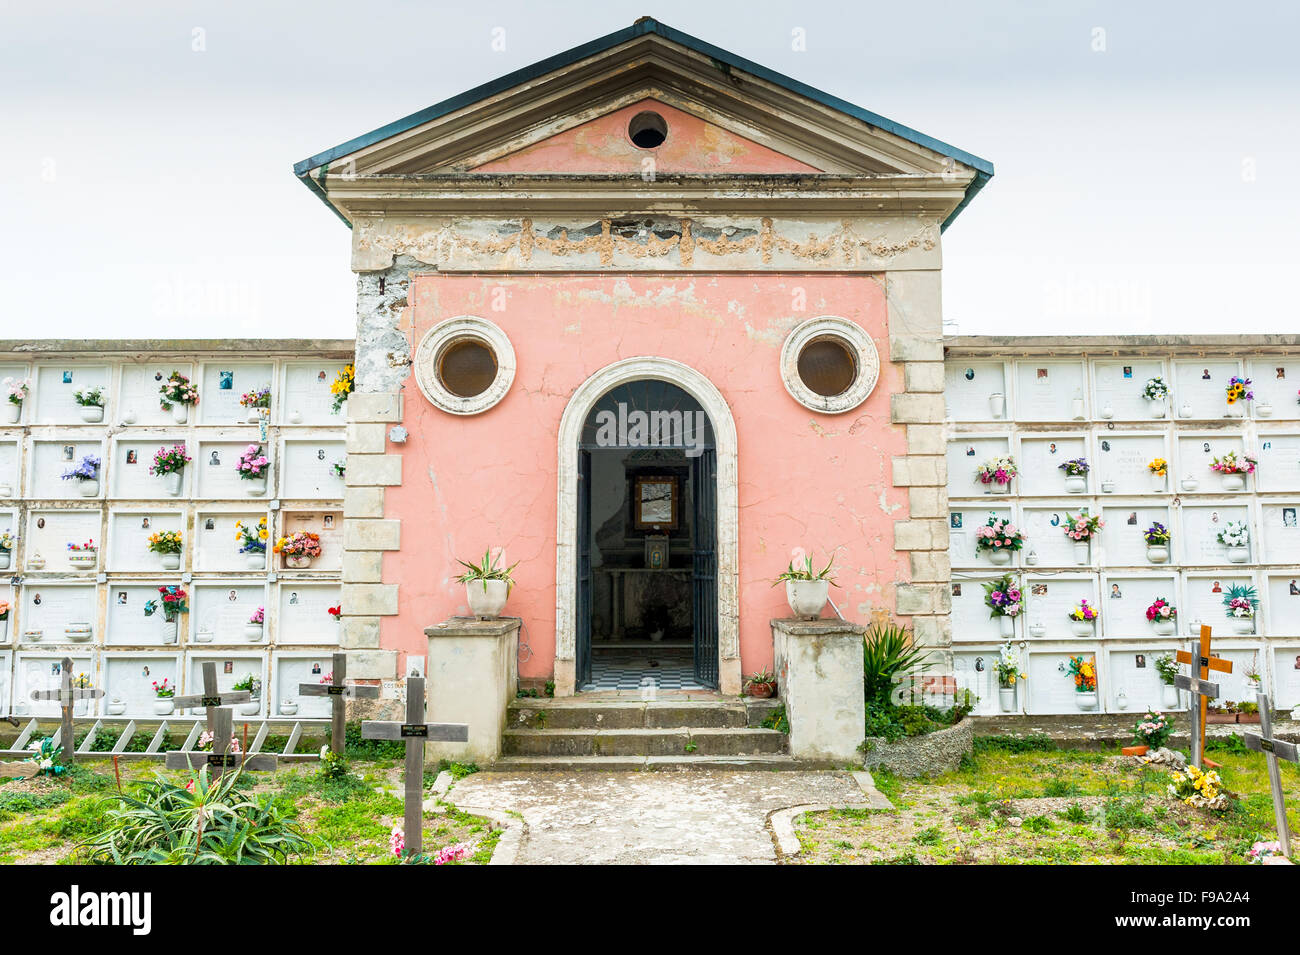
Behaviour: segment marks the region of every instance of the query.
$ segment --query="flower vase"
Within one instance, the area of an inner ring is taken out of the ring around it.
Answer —
[[[1222,483],[1224,491],[1242,491],[1245,487],[1245,475],[1240,473],[1226,473],[1222,475]]]
[[[1086,492],[1087,488],[1087,480],[1085,476],[1067,475],[1064,480],[1066,493],[1077,494]]]
[[[1232,625],[1234,632],[1240,635],[1248,635],[1254,633],[1254,625],[1253,618],[1234,617]]]
[[[74,569],[81,570],[94,570],[97,564],[97,554],[81,555],[74,555],[68,557],[68,562]]]
[[[126,710],[126,703],[118,698],[111,698],[105,705],[106,714],[110,716],[118,716],[124,714]]]
[[[89,423],[102,423],[104,416],[104,407],[95,405],[88,405],[80,407],[80,416],[83,421]]]
[[[829,580],[786,580],[787,600],[793,616],[803,619],[815,619],[819,617],[829,597]],[[475,598],[473,591],[478,590],[481,596],[481,585],[475,582],[466,584],[470,594],[470,607],[474,610]]]
[[[1090,547],[1088,541],[1076,541],[1073,546],[1074,552],[1074,558],[1077,565],[1085,566],[1090,563]]]
[[[174,617],[172,618],[165,618],[162,623],[161,634],[161,642],[165,645],[173,645],[177,643],[178,639],[178,619]]]
[[[1199,481],[1195,477],[1189,476],[1180,481],[1182,490],[1188,492],[1193,492],[1197,490],[1199,486]]]
[[[1085,405],[1083,397],[1076,397],[1072,399],[1071,410],[1073,420],[1084,420],[1085,416]]]
[[[199,629],[194,636],[195,642],[200,643],[212,643],[214,640],[214,633],[209,629]]]
[[[295,699],[287,698],[282,700],[279,706],[280,713],[285,716],[293,716],[297,714],[299,706]]]
[[[6,570],[10,568],[11,564],[11,552],[7,550],[3,551],[0,551],[0,570]]]
[[[306,569],[310,567],[314,558],[310,556],[298,554],[286,554],[285,559],[286,567],[294,569]]]
[[[1103,494],[1110,494],[1114,493],[1116,486],[1115,482],[1112,480],[1103,480],[1101,483],[1101,490]]]
[[[1229,546],[1225,548],[1228,562],[1239,564],[1248,562],[1250,554],[1248,546]]]
[[[266,556],[264,551],[262,552],[249,552],[246,556],[246,562],[248,570],[265,570],[266,564]]]
[[[1028,626],[1028,629],[1030,636],[1037,637],[1043,637],[1046,633],[1046,626],[1041,623],[1033,623]]]
[[[1024,558],[1026,565],[1032,566],[1037,565],[1039,558],[1035,550],[1031,548]]]
[[[262,641],[264,629],[262,624],[255,624],[250,622],[245,624],[244,629],[244,634],[247,641],[256,643]]]
[[[8,424],[17,424],[21,417],[22,405],[6,401],[4,404],[5,412],[5,422]]]
[[[1175,634],[1176,630],[1176,622],[1171,619],[1164,619],[1158,618],[1152,621],[1153,630],[1156,635],[1165,636],[1170,636]]]
[[[1175,685],[1162,684],[1161,692],[1162,708],[1168,711],[1175,711],[1181,708],[1178,689]]]
[[[1076,705],[1079,710],[1084,711],[1091,711],[1096,709],[1098,704],[1098,697],[1096,691],[1076,691],[1075,695]]]
[[[1151,472],[1151,491],[1154,493],[1164,493],[1166,489],[1166,475]]]
[[[997,548],[986,551],[989,559],[990,563],[996,566],[1006,566],[1010,564],[1012,560],[1013,553],[1010,549],[1004,548]]]
[[[1163,419],[1166,414],[1166,408],[1164,399],[1154,400],[1150,402],[1150,416],[1154,419]]]
[[[1168,545],[1151,545],[1147,547],[1146,555],[1149,562],[1157,564],[1169,562],[1170,556],[1170,551]]]
[[[1255,406],[1255,412],[1257,417],[1264,418],[1270,418],[1273,413],[1273,409],[1272,405],[1266,402],[1261,402]]]
[[[1078,637],[1090,638],[1094,636],[1094,632],[1095,622],[1086,620],[1075,620],[1071,619],[1071,630],[1074,635]]]
[[[175,471],[164,474],[163,483],[165,492],[168,496],[177,497],[181,495],[183,476],[183,472],[179,471]]]
[[[995,480],[988,485],[988,493],[993,494],[1008,494],[1010,482],[1004,483],[1000,483]]]
[[[238,705],[238,709],[241,714],[250,716],[257,715],[260,710],[260,699],[256,697],[247,702]]]
[[[180,569],[181,563],[181,554],[177,553],[166,553],[160,555],[161,568],[164,570],[176,570]]]
[[[174,711],[174,698],[170,697],[165,698],[157,697],[153,704],[153,710],[156,715],[161,716],[171,715]]]
[[[999,705],[1002,712],[1008,713],[1016,711],[1016,688],[1014,687],[999,687]]]
[[[88,715],[90,699],[78,699],[74,701],[73,711],[75,717],[84,717]]]
[[[1179,409],[1179,415],[1181,418],[1188,419],[1193,417],[1194,410],[1191,404],[1184,402]]]
[[[260,423],[262,416],[261,409],[257,408],[250,408],[247,419],[248,423],[252,424],[256,424]]]
[[[989,405],[991,417],[995,419],[1001,419],[1005,411],[1005,396],[1001,393],[994,393],[989,396]]]
[[[1004,614],[998,616],[999,635],[1003,638],[1010,638],[1014,636],[1014,618]]]
[[[267,490],[267,475],[265,473],[255,478],[248,478],[243,481],[246,494],[256,497],[265,495]]]
[[[1100,410],[1099,415],[1102,420],[1111,420],[1114,416],[1114,410],[1111,405],[1107,404]]]
[[[171,412],[173,420],[176,424],[186,424],[188,420],[188,405],[178,402],[172,404]]]
[[[99,493],[99,483],[97,479],[89,479],[87,480],[80,480],[78,489],[80,496],[87,498],[97,497]]]

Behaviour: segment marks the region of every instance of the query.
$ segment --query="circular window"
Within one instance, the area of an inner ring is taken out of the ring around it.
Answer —
[[[497,404],[511,387],[515,372],[515,355],[508,339],[502,330],[490,322],[474,316],[460,316],[438,324],[426,334],[417,347],[413,362],[417,384],[424,395],[437,407],[450,413],[466,415],[480,413]]]
[[[874,389],[879,373],[879,358],[874,344],[865,331],[852,322],[833,316],[822,316],[804,322],[791,331],[783,346],[781,358],[781,375],[787,391],[804,407],[824,413],[842,413],[858,407]]]
[[[652,149],[659,146],[665,141],[667,133],[667,123],[659,113],[646,111],[638,114],[629,122],[628,134],[632,142],[638,147],[644,149]]]

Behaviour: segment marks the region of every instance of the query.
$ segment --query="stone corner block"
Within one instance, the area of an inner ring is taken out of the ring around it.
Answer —
[[[383,454],[387,449],[386,425],[382,423],[356,422],[348,422],[346,429],[346,450],[351,453],[374,454]]]
[[[347,458],[347,481],[349,486],[395,486],[402,484],[402,456],[390,454],[377,455],[348,453]]]
[[[945,404],[942,394],[924,394],[896,393],[890,396],[891,404],[891,420],[895,423],[905,424],[916,423],[927,423],[942,424],[945,416]]]
[[[397,650],[361,649],[362,650],[347,650],[347,675],[349,679],[364,680],[391,680],[397,678]]]
[[[345,650],[362,649],[378,649],[380,640],[380,618],[376,616],[343,616],[341,622],[340,643]],[[349,667],[349,676],[354,675]]]
[[[344,518],[344,547],[346,551],[379,551],[400,550],[401,521],[395,520]]]
[[[365,487],[345,487],[343,509],[345,520],[349,518],[382,518],[384,514],[385,491],[383,486],[367,486]]]
[[[344,583],[341,589],[342,604],[348,614],[365,617],[370,616],[396,615],[398,611],[398,584],[352,584]]]
[[[349,396],[347,403],[348,423],[391,422],[400,422],[402,418],[402,396],[398,393],[367,393],[355,392]]]

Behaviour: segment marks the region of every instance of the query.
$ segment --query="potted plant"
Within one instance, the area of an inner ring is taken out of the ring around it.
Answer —
[[[1170,558],[1171,533],[1166,526],[1157,521],[1152,523],[1143,533],[1144,539],[1147,545],[1146,557],[1150,563],[1167,563]]]
[[[290,535],[279,538],[273,548],[273,552],[283,556],[286,568],[305,569],[310,567],[313,560],[321,555],[320,536],[314,532],[299,531]]]
[[[280,701],[279,708],[281,715],[288,716],[292,716],[297,714],[299,707],[296,698],[286,697]]]
[[[95,455],[85,455],[77,466],[64,472],[62,476],[62,480],[76,480],[81,497],[96,497],[99,493],[99,484],[98,477],[101,460]]]
[[[757,698],[769,698],[775,695],[776,687],[776,679],[770,671],[765,669],[757,672],[749,677],[745,683],[745,688],[749,696]]]
[[[1071,629],[1075,636],[1090,637],[1094,635],[1095,629],[1095,623],[1098,617],[1098,612],[1095,607],[1090,606],[1085,598],[1066,614],[1071,621]]]
[[[355,368],[353,364],[347,364],[338,374],[330,386],[330,390],[333,397],[332,413],[338,414],[346,404],[348,397],[355,389]]]
[[[1252,380],[1248,378],[1233,376],[1226,386],[1226,401],[1229,406],[1234,406],[1240,403],[1245,404],[1250,402],[1255,398],[1251,390]]]
[[[1022,672],[1018,654],[1009,640],[999,649],[999,657],[995,664],[995,671],[997,676],[999,689],[999,704],[1001,712],[1013,712],[1017,709],[1016,702],[1017,680],[1026,679],[1026,674]]]
[[[1179,692],[1175,684],[1175,678],[1178,674],[1178,666],[1174,654],[1166,653],[1155,658],[1155,666],[1162,685],[1162,707],[1167,710],[1175,710],[1180,708]]]
[[[154,681],[152,684],[155,695],[153,706],[154,714],[161,716],[171,715],[174,711],[175,686],[170,683],[167,677],[160,682]]]
[[[256,715],[260,710],[260,701],[262,682],[250,673],[233,685],[232,689],[237,692],[247,690],[251,695],[251,699],[247,702],[238,704],[238,711],[244,715]]]
[[[794,547],[791,553],[791,559],[786,569],[773,581],[773,586],[784,582],[788,604],[794,617],[802,619],[817,619],[829,598],[829,586],[834,585],[833,573],[833,555],[820,570],[815,569],[811,558],[802,547]]]
[[[236,521],[236,539],[240,546],[239,553],[245,555],[247,567],[251,570],[264,570],[266,565],[266,548],[269,534],[266,517],[261,517],[256,528],[251,527],[240,521]]]
[[[1239,491],[1244,490],[1246,483],[1246,476],[1254,472],[1258,462],[1252,457],[1244,454],[1239,458],[1236,452],[1230,451],[1222,457],[1215,457],[1210,467],[1221,474],[1224,491]]]
[[[0,534],[0,570],[6,570],[10,568],[12,559],[12,553],[17,541],[17,537],[7,530]]]
[[[5,422],[9,424],[16,424],[20,421],[23,404],[30,392],[30,378],[16,379],[6,377],[2,383],[6,398],[4,405],[5,413]]]
[[[118,716],[125,713],[127,706],[125,702],[118,697],[113,697],[106,701],[106,714],[110,716]]]
[[[149,601],[143,607],[144,616],[151,617],[160,607],[163,611],[162,644],[177,644],[179,615],[188,612],[187,593],[180,585],[165,585],[157,588],[159,597]]]
[[[1244,563],[1249,561],[1250,554],[1249,547],[1250,535],[1247,523],[1243,520],[1230,520],[1225,523],[1223,529],[1219,531],[1216,537],[1217,541],[1225,546],[1228,561],[1234,563]]]
[[[183,535],[181,531],[158,531],[148,537],[148,550],[159,555],[162,570],[178,570],[181,565],[181,555],[183,547]]]
[[[1259,601],[1255,587],[1250,585],[1231,585],[1224,594],[1223,601],[1227,615],[1233,622],[1234,631],[1239,634],[1250,634],[1254,632],[1254,620]]]
[[[1154,632],[1158,635],[1165,636],[1173,635],[1176,631],[1177,609],[1163,597],[1159,597],[1146,609],[1146,619],[1152,624]]]
[[[1098,703],[1096,666],[1094,657],[1070,656],[1067,662],[1060,665],[1059,669],[1074,680],[1075,692],[1075,701],[1078,709],[1087,711],[1096,709]]]
[[[977,556],[982,554],[987,555],[991,563],[997,566],[1005,566],[1011,563],[1013,553],[1023,548],[1024,540],[1022,533],[1010,520],[991,515],[988,519],[986,525],[977,529],[975,544]]]
[[[269,386],[256,389],[243,394],[240,399],[241,406],[248,410],[248,423],[258,423],[265,417],[269,416],[269,410],[271,406],[271,392]]]
[[[1158,457],[1148,463],[1147,467],[1151,477],[1151,487],[1153,492],[1158,493],[1163,493],[1166,488],[1166,483],[1168,472],[1168,464],[1165,459]]]
[[[265,612],[263,606],[259,606],[254,613],[250,616],[245,625],[244,631],[246,639],[250,642],[261,642],[264,631]]]
[[[1062,526],[1065,535],[1074,541],[1074,553],[1076,564],[1087,565],[1090,561],[1090,543],[1104,525],[1100,518],[1096,516],[1091,516],[1084,510],[1078,516],[1073,516],[1067,513],[1066,520]]]
[[[269,468],[269,460],[266,456],[261,445],[251,443],[239,457],[236,464],[241,480],[245,481],[245,490],[251,496],[261,496],[266,493]]]
[[[493,619],[499,616],[505,605],[514,583],[512,573],[518,562],[507,567],[500,566],[504,556],[504,549],[498,549],[495,553],[485,550],[482,561],[478,564],[457,559],[458,563],[465,569],[456,579],[466,586],[467,601],[472,615],[480,619]]]
[[[0,622],[8,622],[11,607],[10,603],[6,600],[0,600]]]
[[[1159,712],[1148,711],[1134,726],[1134,746],[1123,749],[1124,755],[1142,755],[1151,749],[1159,750],[1165,746],[1172,734],[1174,719]]]
[[[986,605],[990,611],[990,617],[998,620],[1000,636],[1006,639],[1014,636],[1014,621],[1025,609],[1024,595],[1016,582],[1009,574],[983,584]]]
[[[186,465],[193,459],[188,455],[185,443],[181,442],[169,448],[161,447],[155,452],[153,463],[150,468],[151,475],[162,477],[166,494],[173,497],[179,496],[182,490],[183,473]]]
[[[75,569],[82,570],[92,570],[96,567],[98,558],[97,554],[98,548],[91,539],[79,544],[68,542],[67,547],[69,564]]]
[[[1078,458],[1065,461],[1057,467],[1064,472],[1065,477],[1064,482],[1067,493],[1084,493],[1087,489],[1087,475],[1091,469],[1085,458]]]
[[[1165,417],[1166,411],[1166,402],[1171,390],[1161,377],[1154,377],[1147,380],[1143,392],[1143,396],[1149,403],[1151,417],[1159,419]]]
[[[74,401],[80,408],[80,415],[83,421],[90,423],[98,423],[103,421],[105,400],[102,387],[98,386],[84,391],[78,391],[74,393]]]
[[[1008,493],[1010,483],[1018,474],[1017,466],[1012,455],[990,458],[978,467],[976,474],[977,480],[985,486],[985,493],[998,494]]]
[[[173,419],[177,424],[186,424],[189,407],[198,403],[199,398],[197,388],[189,378],[174,370],[160,387],[160,408],[164,411],[171,411]]]

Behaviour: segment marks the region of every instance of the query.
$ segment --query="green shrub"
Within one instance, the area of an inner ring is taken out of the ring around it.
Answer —
[[[345,757],[352,759],[390,759],[405,758],[405,746],[402,741],[378,740],[364,739],[361,735],[361,725],[359,721],[347,723],[345,733]]]
[[[973,740],[974,753],[1002,752],[1007,753],[1050,752],[1058,749],[1056,742],[1047,734],[1035,733],[1022,736],[999,735],[995,736],[975,736]]]
[[[871,626],[865,635],[863,647],[864,673],[864,694],[867,704],[890,704],[893,690],[896,685],[894,676],[912,672],[919,673],[930,668],[929,651],[913,644],[911,631],[897,625],[877,623]]]

